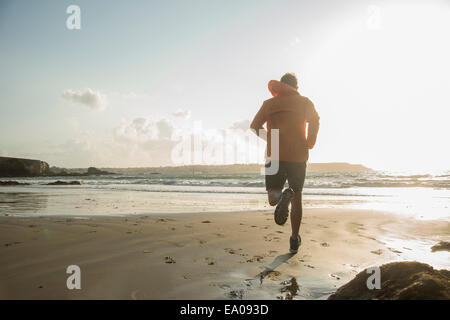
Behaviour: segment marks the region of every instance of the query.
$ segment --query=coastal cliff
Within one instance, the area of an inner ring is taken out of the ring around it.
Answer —
[[[49,170],[49,166],[46,162],[38,160],[27,159],[6,157],[0,157],[0,177],[30,177],[41,176],[47,174]]]

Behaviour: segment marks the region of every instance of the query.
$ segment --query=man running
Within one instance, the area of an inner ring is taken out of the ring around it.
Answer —
[[[264,130],[263,125],[267,122],[267,152],[266,168],[272,165],[274,161],[279,161],[278,171],[274,174],[269,174],[267,169],[265,179],[266,189],[268,193],[268,200],[271,206],[277,205],[274,214],[275,222],[281,226],[285,223],[289,214],[289,203],[291,203],[291,221],[292,233],[290,239],[290,253],[297,253],[301,240],[299,232],[302,216],[302,192],[306,171],[306,164],[309,155],[309,151],[315,144],[319,127],[319,117],[312,102],[307,97],[301,96],[298,92],[298,81],[295,73],[286,73],[279,81],[271,80],[268,85],[269,90],[274,97],[266,100],[256,115],[250,126],[258,134],[260,130]],[[275,154],[271,157],[271,129],[279,129],[279,152],[277,159]],[[282,192],[287,179],[289,187]]]

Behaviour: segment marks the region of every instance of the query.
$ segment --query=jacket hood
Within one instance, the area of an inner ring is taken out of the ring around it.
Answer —
[[[275,80],[270,80],[268,84],[268,88],[271,93],[273,97],[276,97],[283,94],[287,94],[298,93],[296,89],[282,82]]]

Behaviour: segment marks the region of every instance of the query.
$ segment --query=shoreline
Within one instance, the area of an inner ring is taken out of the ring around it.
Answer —
[[[379,211],[348,209],[305,209],[301,230],[302,244],[297,255],[288,254],[289,223],[280,227],[274,224],[272,211],[264,210],[255,212],[142,214],[122,216],[84,216],[80,219],[73,216],[0,217],[0,299],[285,299],[291,297],[295,299],[324,299],[366,267],[393,261],[411,260],[415,253],[418,260],[428,258],[424,252],[428,249],[430,258],[438,257],[448,257],[448,252],[431,252],[428,247],[441,240],[449,240],[449,222],[411,220]],[[68,290],[66,286],[68,265],[79,265],[82,273],[82,290]],[[408,247],[404,244],[417,245],[417,249]]]
[[[242,211],[253,212],[273,209],[268,205],[266,193],[242,192],[229,186],[230,190],[208,190],[159,190],[109,189],[79,186],[46,186],[39,188],[32,186],[2,186],[0,190],[0,211],[4,214],[10,216],[33,217],[37,215],[41,216],[114,216],[121,217],[131,215],[153,214],[206,213],[230,213]],[[429,194],[425,196],[425,202],[421,201],[426,190],[400,190],[388,197],[381,195],[371,195],[352,193],[312,193],[306,188],[303,193],[303,208],[311,209],[372,210],[382,212],[388,212],[401,218],[408,217],[415,220],[438,220],[450,222],[450,218],[448,214],[447,191],[443,195],[435,193],[431,199]],[[404,197],[404,191],[413,192],[413,197]]]

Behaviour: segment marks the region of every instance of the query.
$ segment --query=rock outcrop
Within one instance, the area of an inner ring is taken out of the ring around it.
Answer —
[[[113,175],[116,173],[113,173],[101,170],[94,167],[89,167],[86,172],[85,169],[68,169],[55,167],[51,167],[47,173],[46,176],[60,177],[80,177],[96,175]]]
[[[61,181],[60,180],[53,182],[45,184],[48,185],[81,185],[81,182],[79,181]]]
[[[367,286],[367,280],[370,275],[365,270],[361,272],[352,280],[338,289],[334,294],[329,297],[330,300],[397,300],[446,300],[450,299],[450,271],[446,270],[436,270],[429,265],[417,262],[394,262],[380,266],[381,289],[375,289],[369,290]]]
[[[94,167],[89,167],[87,170],[87,175],[107,175],[114,174],[106,171],[104,171],[100,170]]]
[[[432,252],[441,251],[449,251],[450,253],[450,242],[446,241],[441,241],[430,248]]]
[[[46,162],[38,160],[26,159],[6,157],[0,157],[0,177],[32,177],[46,175],[49,170],[49,166]]]
[[[29,183],[23,183],[16,181],[0,181],[0,186],[12,186],[25,185],[29,185]]]

